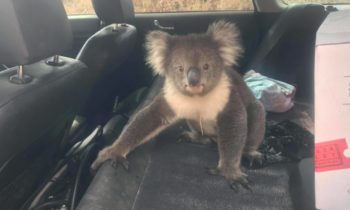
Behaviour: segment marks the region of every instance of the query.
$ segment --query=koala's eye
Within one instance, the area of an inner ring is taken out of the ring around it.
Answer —
[[[204,70],[208,70],[209,68],[209,64],[204,64],[203,67]]]
[[[179,72],[183,72],[184,70],[183,66],[178,66],[178,70]]]

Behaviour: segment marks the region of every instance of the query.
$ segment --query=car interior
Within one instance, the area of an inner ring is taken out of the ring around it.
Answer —
[[[138,148],[127,157],[131,165],[127,171],[121,167],[113,167],[108,160],[97,172],[90,171],[90,165],[102,148],[113,143],[135,113],[150,103],[161,91],[164,78],[154,74],[145,62],[145,35],[152,30],[162,30],[171,34],[203,33],[212,22],[222,19],[235,23],[240,30],[244,53],[236,70],[243,74],[252,69],[267,76],[296,86],[295,105],[290,111],[283,113],[267,113],[267,123],[295,119],[306,113],[313,118],[314,85],[313,80],[315,35],[318,28],[328,14],[339,9],[335,5],[306,4],[286,5],[277,0],[253,0],[255,10],[248,11],[182,12],[156,13],[135,13],[132,0],[92,0],[96,15],[84,16],[67,16],[61,0],[1,0],[0,5],[0,181],[0,209],[77,209],[81,210],[116,209],[315,209],[313,176],[314,170],[312,154],[296,160],[268,164],[262,168],[244,169],[252,181],[252,192],[241,190],[235,194],[227,185],[225,179],[207,174],[206,167],[215,165],[218,160],[217,148],[213,145],[202,145],[179,141],[179,136],[186,128],[185,122],[181,122],[164,131],[152,141]]]

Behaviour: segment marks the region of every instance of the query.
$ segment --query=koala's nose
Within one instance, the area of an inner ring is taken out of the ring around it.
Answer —
[[[190,86],[195,86],[199,84],[200,80],[200,73],[199,69],[192,67],[191,67],[188,72],[187,76],[188,82]]]

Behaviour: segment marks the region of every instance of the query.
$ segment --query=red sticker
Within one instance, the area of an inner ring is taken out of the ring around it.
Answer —
[[[318,172],[335,170],[344,169],[350,168],[350,158],[346,157],[345,158],[344,152],[348,147],[345,139],[338,139],[340,140],[326,141],[328,142],[317,143],[315,146],[315,171]]]

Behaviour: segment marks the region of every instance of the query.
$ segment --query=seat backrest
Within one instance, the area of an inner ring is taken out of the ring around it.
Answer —
[[[0,0],[0,63],[7,65],[21,65],[0,72],[0,197],[1,209],[18,209],[22,201],[40,184],[39,180],[43,179],[53,165],[58,151],[62,146],[62,140],[75,115],[86,97],[85,89],[89,84],[86,65],[74,59],[62,57],[50,63],[43,60],[68,49],[72,42],[72,36],[70,26],[61,0]]]
[[[312,19],[318,23],[309,25],[309,29],[308,33],[315,33],[315,30],[317,30],[318,26],[322,21],[326,13],[324,8],[322,5],[304,4],[300,4],[296,5],[290,6],[284,10],[272,25],[267,32],[263,38],[255,54],[251,60],[248,71],[250,69],[257,69],[261,67],[262,63],[267,56],[276,45],[283,36],[287,33],[294,29],[296,25],[302,25],[300,21],[303,21],[305,14],[309,15]],[[306,20],[309,22],[311,20]]]
[[[127,23],[132,24],[135,15],[134,14],[134,9],[132,0],[92,0],[93,6],[96,13],[99,18],[104,24],[121,23]]]
[[[113,85],[115,85],[118,76],[121,77],[118,73],[118,69],[130,55],[134,48],[136,42],[137,36],[136,28],[129,24],[123,23],[126,21],[130,21],[133,16],[133,9],[131,0],[114,1],[110,0],[99,1],[94,1],[94,7],[99,18],[105,23],[112,24],[105,26],[88,39],[78,54],[76,58],[84,63],[88,66],[93,84],[86,105],[82,110],[80,114],[89,118],[96,116],[101,111],[111,108],[111,106],[108,107],[111,98],[113,102]]]
[[[317,29],[328,14],[323,5],[313,4],[303,4],[291,6],[282,13],[272,25],[266,33],[257,49],[247,70],[253,69],[266,76],[292,84],[297,88],[295,98],[304,102],[313,103],[314,83],[313,85],[314,46]]]

